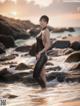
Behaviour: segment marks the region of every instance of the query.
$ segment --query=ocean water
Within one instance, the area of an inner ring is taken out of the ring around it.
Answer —
[[[5,100],[6,98],[6,106],[80,106],[80,83],[76,82],[72,83],[71,82],[67,83],[66,82],[60,83],[55,79],[47,83],[47,90],[43,90],[38,86],[34,87],[33,85],[29,86],[26,84],[15,82],[17,83],[8,84],[4,83],[0,83],[0,98],[3,98],[3,95]],[[36,61],[34,55],[33,57],[28,55],[29,56],[20,56],[25,54],[26,53],[16,52],[13,48],[12,50],[11,48],[6,51],[7,55],[11,54],[16,53],[19,55],[18,57],[10,61],[17,62],[17,64],[22,63],[24,63],[28,65],[34,65]],[[64,72],[68,71],[72,64],[70,64],[64,63],[65,60],[67,56],[61,56],[57,57],[52,57],[52,60],[50,62],[54,64],[54,66],[60,66],[62,68],[61,71]],[[64,36],[68,36],[68,34],[70,34],[74,36],[79,36],[80,34],[80,29],[77,28],[75,32],[71,32],[57,33],[51,33],[51,38],[58,38]],[[36,42],[36,39],[32,37],[30,39],[26,40],[17,40],[16,43],[17,46],[27,45],[31,45]],[[10,99],[5,95],[15,95],[18,97]],[[11,70],[8,65],[3,65],[5,66],[0,66],[0,68],[6,67],[9,68],[9,71],[13,71],[14,74],[14,70],[13,69]],[[26,70],[24,71],[28,71],[30,70]]]
[[[80,28],[75,28],[75,31],[73,32],[69,32],[67,31],[59,33],[50,33],[50,38],[59,38],[67,36],[66,37],[69,35],[76,36],[80,36]],[[23,40],[19,39],[21,40],[16,40],[16,45],[18,46],[27,45],[31,45],[35,43],[36,41],[37,40],[33,37],[29,38],[31,39],[25,40]]]

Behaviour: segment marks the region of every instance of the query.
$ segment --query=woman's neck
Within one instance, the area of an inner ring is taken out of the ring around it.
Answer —
[[[44,30],[48,27],[46,26],[41,29]]]

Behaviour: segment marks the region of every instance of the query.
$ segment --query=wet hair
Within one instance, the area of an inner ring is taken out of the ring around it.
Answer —
[[[48,16],[44,15],[40,17],[40,21],[43,20],[48,23],[49,21],[49,20]]]

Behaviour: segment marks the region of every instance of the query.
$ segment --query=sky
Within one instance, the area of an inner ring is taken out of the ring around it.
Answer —
[[[80,27],[80,0],[0,0],[0,14],[2,14],[2,15],[18,19],[26,20],[30,20],[34,23],[37,24],[39,23],[39,19],[41,16],[42,15],[48,15],[49,19],[50,19],[49,24],[50,25],[54,27]]]

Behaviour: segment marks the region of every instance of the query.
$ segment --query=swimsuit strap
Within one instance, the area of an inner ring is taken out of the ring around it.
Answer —
[[[43,30],[44,30],[48,27],[47,26],[42,29]]]

